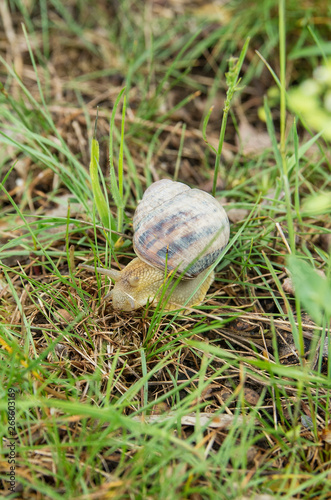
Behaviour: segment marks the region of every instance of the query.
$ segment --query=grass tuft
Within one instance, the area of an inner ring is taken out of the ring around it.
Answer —
[[[206,499],[287,498],[328,500],[330,496],[331,293],[330,222],[330,147],[324,128],[293,112],[293,93],[328,65],[329,37],[326,2],[317,1],[303,7],[296,2],[279,1],[210,3],[167,0],[163,2],[26,1],[0,2],[0,398],[1,438],[0,487],[2,496],[35,499]],[[147,186],[161,178],[174,179],[210,192],[224,205],[232,225],[229,246],[215,266],[215,279],[202,306],[164,313],[164,304],[127,313],[114,311],[106,296],[112,286],[108,278],[86,272],[79,264],[89,262],[119,270],[132,260],[132,215]],[[11,443],[15,437],[15,492],[9,489]],[[319,85],[318,103],[327,117],[327,85]]]

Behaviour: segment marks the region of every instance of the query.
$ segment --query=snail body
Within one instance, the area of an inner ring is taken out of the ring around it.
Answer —
[[[192,189],[182,183],[169,180],[162,180],[152,184],[146,191],[134,214],[133,223],[134,234],[133,245],[137,258],[133,259],[122,271],[98,268],[97,271],[110,276],[116,283],[110,295],[114,309],[128,311],[137,309],[149,302],[155,304],[161,299],[165,301],[165,310],[175,309],[185,304],[189,306],[201,303],[214,279],[214,274],[210,268],[217,259],[229,240],[229,222],[223,207],[209,194],[198,189]],[[176,284],[178,276],[181,280]]]

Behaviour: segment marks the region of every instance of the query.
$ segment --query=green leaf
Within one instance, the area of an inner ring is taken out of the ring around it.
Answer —
[[[115,171],[112,167],[110,170],[111,194],[117,207],[117,208],[122,207],[123,207],[123,202],[121,198],[117,182]]]
[[[297,160],[301,159],[310,148],[318,139],[322,134],[322,132],[319,132],[313,137],[308,141],[302,144],[298,150],[298,157],[296,160],[295,155],[293,155],[289,158],[287,162],[288,166],[288,171],[290,172],[296,164]]]
[[[217,154],[217,150],[208,142],[208,140],[206,132],[207,127],[210,117],[211,114],[214,108],[214,106],[211,106],[209,110],[205,118],[204,118],[202,131],[203,139],[205,142],[214,153]]]
[[[302,208],[302,212],[310,216],[329,213],[331,212],[331,191],[327,192],[322,192],[309,196],[304,202]]]
[[[290,255],[287,259],[287,266],[290,272],[294,287],[295,293],[304,308],[311,317],[317,324],[322,325],[325,319],[331,318],[331,286],[330,281],[320,275],[306,262],[296,256]]]
[[[124,87],[119,94],[116,99],[113,108],[111,116],[110,124],[109,143],[109,158],[110,168],[114,168],[113,157],[113,134],[115,126],[115,121],[116,111],[121,98],[126,89],[125,87]]]
[[[110,212],[105,198],[100,186],[98,174],[99,160],[99,144],[97,140],[93,136],[92,140],[91,147],[90,175],[91,177],[92,189],[97,209],[101,220],[105,228],[110,228]]]
[[[122,231],[124,203],[123,196],[123,165],[124,143],[124,130],[126,106],[126,97],[124,93],[126,89],[125,86],[118,95],[113,108],[110,122],[109,145],[110,180],[111,184],[111,193],[117,208],[117,229],[120,233]],[[122,118],[120,140],[120,147],[118,165],[118,184],[116,177],[114,163],[113,136],[115,129],[115,120],[117,108],[123,94],[124,94],[124,99],[122,113]]]
[[[264,101],[264,108],[266,120],[267,129],[271,140],[276,162],[280,171],[281,173],[282,171],[282,160],[278,145],[274,126],[271,112],[270,107],[269,107],[267,98],[265,96]]]
[[[310,46],[297,49],[295,48],[289,55],[289,59],[292,60],[305,58],[324,55],[331,55],[331,42],[324,42],[323,47],[315,46]]]

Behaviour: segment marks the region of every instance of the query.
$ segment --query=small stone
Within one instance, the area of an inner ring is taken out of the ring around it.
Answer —
[[[259,401],[259,394],[254,390],[249,388],[245,388],[244,391],[244,395],[245,401],[249,404],[253,406],[257,405]]]
[[[55,345],[55,352],[58,357],[63,358],[67,358],[68,356],[68,349],[66,345],[64,344],[59,343]]]
[[[58,309],[57,311],[53,313],[54,319],[59,322],[62,323],[69,323],[73,321],[73,317],[70,314],[66,309]]]
[[[326,442],[327,444],[331,445],[331,424],[329,423],[328,427],[322,430],[321,436],[322,440]]]
[[[329,354],[329,340],[330,339],[326,338],[325,339],[322,351],[322,356],[327,358]]]
[[[224,401],[226,402],[232,395],[233,394],[231,390],[227,388],[224,388],[220,391],[220,395],[223,400]]]
[[[245,220],[248,215],[249,211],[245,209],[235,208],[231,208],[227,213],[229,220],[233,223],[237,223],[242,221]]]
[[[285,278],[283,282],[282,287],[284,291],[285,292],[289,294],[294,295],[294,288],[292,280],[289,276],[288,278]]]
[[[321,247],[325,252],[329,253],[331,248],[331,233],[327,234],[322,234],[319,239],[319,242]]]

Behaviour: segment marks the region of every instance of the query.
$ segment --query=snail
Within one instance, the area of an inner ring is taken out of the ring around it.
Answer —
[[[138,205],[133,218],[133,246],[137,256],[121,271],[82,265],[82,267],[105,274],[115,281],[115,285],[110,295],[114,309],[125,311],[135,310],[149,303],[156,305],[159,299],[165,300],[164,310],[176,309],[185,304],[189,306],[200,304],[204,299],[207,292],[214,279],[214,273],[210,268],[217,259],[229,240],[229,223],[225,210],[211,195],[198,189],[192,189],[182,183],[164,179],[150,185]],[[176,284],[177,277],[181,280]]]

